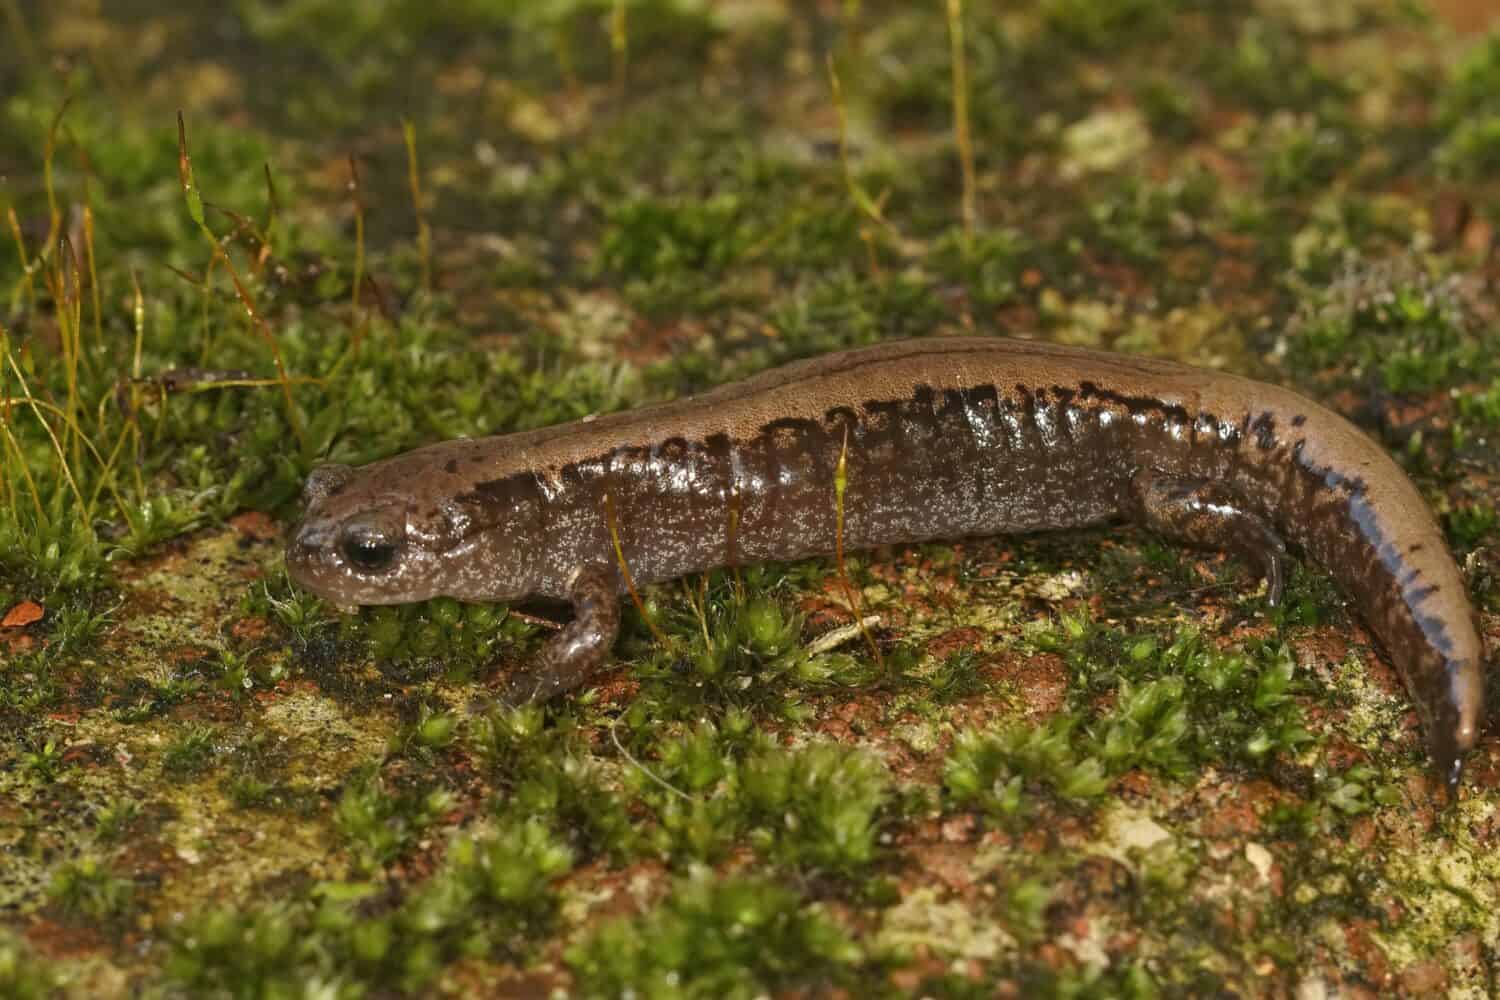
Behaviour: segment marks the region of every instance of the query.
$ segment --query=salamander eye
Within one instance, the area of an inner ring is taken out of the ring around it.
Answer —
[[[383,571],[391,566],[399,548],[398,540],[368,525],[351,525],[345,529],[339,543],[340,552],[348,563],[361,571],[373,573]]]

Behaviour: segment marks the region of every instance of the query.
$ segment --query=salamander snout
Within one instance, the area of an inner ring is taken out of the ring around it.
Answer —
[[[287,569],[295,582],[343,606],[397,603],[429,597],[429,587],[423,583],[422,559],[412,557],[421,546],[412,544],[409,503],[404,499],[381,492],[366,493],[350,483],[350,470],[338,466],[315,471],[304,493],[308,501],[307,513],[293,531],[286,550]]]
[[[297,582],[321,593],[328,593],[335,582],[341,595],[352,590],[363,593],[380,586],[382,577],[399,576],[407,541],[404,511],[393,506],[361,510],[339,520],[312,511],[295,529],[286,553],[288,569]]]

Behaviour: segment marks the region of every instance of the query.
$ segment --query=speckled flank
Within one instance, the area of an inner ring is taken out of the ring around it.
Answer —
[[[844,526],[850,547],[951,537],[1074,527],[1124,517],[1185,541],[1239,551],[1268,576],[1272,600],[1279,598],[1284,537],[1326,568],[1349,594],[1402,673],[1427,724],[1436,765],[1456,782],[1460,756],[1476,739],[1482,700],[1482,647],[1463,583],[1434,519],[1412,484],[1383,450],[1344,419],[1289,390],[1171,363],[1021,341],[966,338],[898,342],[797,363],[695,398],[517,435],[437,444],[358,470],[333,469],[309,481],[309,510],[289,549],[288,564],[298,582],[341,604],[399,603],[444,594],[466,599],[510,600],[533,594],[573,599],[582,612],[600,578],[622,587],[605,512],[611,509],[626,561],[637,583],[661,580],[730,563],[795,558],[832,551],[835,535],[834,477],[841,453],[848,459]],[[544,654],[550,691],[579,683],[610,645],[615,617],[594,610],[574,641],[590,662]]]

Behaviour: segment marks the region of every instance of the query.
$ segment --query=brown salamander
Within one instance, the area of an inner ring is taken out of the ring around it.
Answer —
[[[307,512],[287,548],[288,567],[296,582],[343,606],[411,602],[442,595],[473,601],[550,597],[572,601],[575,618],[542,649],[532,670],[510,681],[511,696],[544,697],[576,687],[607,657],[618,629],[623,578],[608,527],[612,519],[630,576],[644,584],[738,563],[802,558],[834,551],[836,527],[835,474],[842,454],[848,463],[843,525],[847,547],[1085,526],[1123,517],[1173,538],[1240,554],[1266,578],[1271,603],[1281,599],[1288,540],[1336,578],[1399,669],[1425,721],[1434,763],[1452,786],[1477,735],[1483,701],[1483,647],[1466,588],[1433,516],[1408,478],[1380,446],[1339,415],[1285,388],[1173,363],[1008,339],[960,338],[893,342],[795,363],[695,397],[536,431],[435,444],[357,469],[329,465],[314,471],[306,487]]]

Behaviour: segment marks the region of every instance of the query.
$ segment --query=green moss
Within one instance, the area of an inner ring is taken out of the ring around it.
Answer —
[[[382,867],[404,851],[418,834],[453,805],[453,795],[446,789],[410,789],[391,794],[373,767],[364,767],[352,776],[344,789],[334,813],[334,824],[353,849],[357,863],[366,870]]]
[[[611,206],[600,250],[600,265],[604,272],[623,279],[631,301],[648,314],[674,308],[700,311],[713,306],[724,272],[749,248],[755,234],[748,224],[746,208],[734,195],[722,195],[694,203],[669,202],[655,199],[636,199]]]
[[[1438,118],[1447,135],[1435,154],[1439,167],[1452,176],[1477,179],[1492,175],[1500,160],[1500,97],[1500,35],[1491,35],[1476,45],[1454,68],[1451,80],[1438,98]]]
[[[67,501],[58,489],[47,503],[42,517],[13,507],[9,512],[12,516],[0,521],[0,572],[4,573],[9,593],[46,598],[54,592],[90,591],[99,588],[105,577],[105,552],[88,525],[64,519],[62,512]],[[12,472],[12,462],[5,471],[13,492],[22,487],[21,476]]]
[[[221,992],[236,996],[279,996],[310,981],[321,981],[334,996],[360,996],[373,987],[418,991],[457,957],[521,956],[554,927],[558,902],[550,882],[569,868],[572,856],[541,823],[527,821],[453,839],[442,867],[395,906],[378,907],[374,886],[360,883],[326,883],[315,888],[312,898],[276,903],[249,910],[213,909],[195,915],[176,929],[164,969],[176,983],[198,992]]]
[[[344,124],[352,117],[351,107],[390,102],[403,73],[415,64],[432,74],[441,63],[428,46],[439,43],[451,53],[500,54],[515,78],[536,80],[552,88],[576,80],[609,81],[616,68],[610,32],[611,0],[570,0],[499,8],[472,0],[445,0],[436,4],[396,2],[374,4],[353,16],[329,0],[303,0],[283,5],[254,0],[239,8],[251,33],[264,45],[258,53],[290,68],[310,55],[345,72],[329,94],[294,94],[280,111],[304,127]],[[654,78],[681,76],[683,63],[702,58],[719,33],[711,6],[690,0],[646,0],[630,6],[626,38],[630,77],[637,86]]]
[[[1490,176],[1500,165],[1500,115],[1491,115],[1474,120],[1464,120],[1457,123],[1437,155],[1439,164],[1447,172],[1478,177]]]
[[[501,821],[549,817],[557,830],[564,830],[569,844],[582,859],[603,855],[619,862],[642,851],[643,835],[638,818],[631,815],[618,790],[598,762],[590,757],[572,718],[565,716],[549,721],[547,713],[537,706],[496,710],[479,719],[469,732],[466,743],[484,765],[501,792],[492,803],[492,810]]]
[[[396,926],[418,938],[415,948],[399,934],[392,939],[406,945],[403,973],[408,982],[424,982],[437,973],[444,962],[459,954],[523,956],[532,943],[553,929],[559,902],[550,882],[571,868],[572,854],[541,821],[529,820],[505,824],[495,830],[452,841],[442,870],[403,904]]]
[[[612,996],[628,990],[661,997],[749,997],[797,986],[837,982],[862,960],[860,950],[843,928],[790,889],[756,878],[715,879],[705,871],[677,883],[670,897],[642,918],[608,922],[589,938],[568,950],[566,958],[584,996]]]
[[[66,94],[68,99],[54,164],[54,186],[61,196],[82,202],[84,184],[88,182],[97,235],[96,258],[113,262],[136,253],[183,269],[201,270],[205,259],[191,221],[183,211],[177,173],[178,145],[174,118],[170,112],[152,116],[121,113],[91,69],[81,64],[55,86],[29,87],[10,96],[0,109],[0,117],[31,158],[39,155]],[[260,214],[266,197],[263,167],[274,159],[268,138],[243,123],[231,125],[212,117],[191,119],[194,169],[211,183],[213,202]],[[0,255],[0,286],[9,291],[17,261],[10,238],[5,239],[7,253]],[[44,191],[29,186],[17,209],[23,213],[45,205]],[[126,292],[131,285],[124,269],[104,272],[114,291]]]
[[[888,775],[872,755],[819,742],[793,749],[774,746],[756,727],[751,714],[730,708],[717,723],[703,722],[673,738],[644,727],[630,736],[633,749],[623,747],[615,779],[587,761],[566,731],[542,728],[543,715],[534,708],[510,710],[484,719],[477,732],[477,747],[508,791],[494,808],[500,817],[551,816],[581,850],[622,858],[654,854],[676,864],[722,859],[735,843],[749,842],[770,862],[809,873],[847,875],[867,870],[877,857],[877,836],[894,803]]]
[[[1090,201],[1088,227],[1081,235],[1091,250],[1103,247],[1131,263],[1145,264],[1157,261],[1169,247],[1183,243],[1191,235],[1183,229],[1183,221],[1190,218],[1196,226],[1204,226],[1212,216],[1218,192],[1216,182],[1212,174],[1200,168],[1189,168],[1166,184],[1156,184],[1132,177],[1122,179],[1108,191]]]
[[[163,969],[172,981],[199,993],[245,998],[276,996],[293,990],[306,974],[298,966],[299,952],[306,948],[305,923],[292,906],[273,904],[260,909],[243,913],[230,909],[216,909],[196,914],[181,923],[174,934],[169,955]],[[333,996],[354,996],[356,992],[335,982],[331,990]]]
[[[625,716],[634,729],[653,719],[694,717],[705,703],[720,706],[752,705],[790,719],[805,715],[804,693],[859,686],[876,679],[879,666],[842,652],[810,653],[801,641],[802,616],[787,613],[782,601],[773,596],[789,580],[785,568],[755,567],[742,572],[743,588],[719,573],[702,593],[702,601],[684,599],[667,604],[650,604],[648,609],[670,640],[666,647],[652,646],[648,658],[633,671],[643,684],[643,694]],[[812,566],[805,571],[818,576],[821,570]]]
[[[30,727],[39,711],[58,703],[63,695],[63,687],[51,657],[36,653],[25,653],[7,657],[6,663],[0,664],[0,709],[0,727],[13,731]]]
[[[743,798],[755,828],[751,834],[751,841],[764,840],[769,858],[780,863],[807,870],[843,873],[863,868],[875,860],[878,829],[877,817],[888,794],[888,774],[880,761],[867,754],[826,743],[816,743],[794,751],[772,750],[752,754],[745,762],[740,778]]]
[[[180,779],[201,774],[212,766],[217,751],[216,740],[217,734],[213,729],[206,727],[195,727],[188,730],[168,745],[162,756],[162,768],[170,776]]]
[[[954,974],[924,980],[920,989],[923,994],[963,998],[992,997],[999,983],[1001,989],[1020,991],[1021,995],[1083,999],[1127,998],[1131,1000],[1147,1000],[1164,995],[1155,978],[1143,963],[1128,963],[1119,969],[1093,966],[1054,968],[1041,961],[1024,963],[991,980],[976,981]]]
[[[114,687],[110,701],[114,706],[112,714],[117,721],[130,724],[144,722],[162,715],[200,690],[202,683],[200,679],[170,668],[166,668],[146,677],[130,676]]]
[[[1158,656],[1154,639],[1139,639],[1128,648],[1131,664],[1120,671],[1116,707],[1099,728],[1100,753],[1113,769],[1139,765],[1185,779],[1207,760],[1218,758],[1258,767],[1277,754],[1294,752],[1313,738],[1303,726],[1301,710],[1292,699],[1295,659],[1288,645],[1255,643],[1245,650],[1217,650],[1195,633],[1179,633]],[[1139,663],[1169,674],[1144,683],[1131,680]],[[1093,684],[1110,683],[1100,674],[1094,675]]]
[[[228,771],[221,780],[220,787],[236,808],[286,811],[308,816],[316,814],[322,805],[321,799],[304,779],[287,775],[295,755],[288,741],[269,732],[257,732],[238,742],[228,752]]]
[[[1008,819],[1027,816],[1035,792],[1045,790],[1064,803],[1081,804],[1096,800],[1108,790],[1111,778],[1136,768],[1187,781],[1210,762],[1260,769],[1280,755],[1294,753],[1314,738],[1303,725],[1301,710],[1291,696],[1295,663],[1287,646],[1260,642],[1242,650],[1218,650],[1189,630],[1165,637],[1100,629],[1081,618],[1066,618],[1059,629],[1037,634],[1038,645],[1061,652],[1076,672],[1070,695],[1071,709],[1040,726],[1011,723],[993,732],[961,731],[944,765],[944,786],[952,803]]]
[[[1490,333],[1479,329],[1451,287],[1393,268],[1372,267],[1354,272],[1328,290],[1288,343],[1295,362],[1316,370],[1339,364],[1347,369],[1351,357],[1357,367],[1376,377],[1385,392],[1410,396],[1494,376],[1495,362]]]
[[[1296,27],[1276,19],[1251,16],[1238,25],[1237,37],[1227,53],[1215,48],[1198,53],[1204,78],[1212,84],[1221,99],[1264,112],[1287,108],[1309,108],[1328,102],[1348,98],[1348,87],[1340,78],[1306,56],[1307,48]]]
[[[49,652],[54,657],[78,657],[91,651],[97,646],[99,640],[112,624],[116,608],[102,608],[94,601],[79,596],[53,604]]]
[[[106,843],[122,839],[139,816],[141,811],[139,803],[134,799],[122,798],[112,801],[97,811],[95,815],[95,835],[102,842]]]
[[[972,297],[976,306],[989,309],[998,308],[1019,298],[1019,282],[1030,248],[1028,240],[1018,230],[996,229],[971,237],[951,231],[935,245],[929,261],[944,277],[961,283]]]
[[[135,889],[133,882],[117,873],[101,858],[94,856],[85,856],[64,863],[55,868],[47,889],[48,895],[62,912],[74,918],[85,918],[95,921],[107,921],[121,916],[131,905]]]
[[[944,787],[953,803],[1006,819],[1023,815],[1028,784],[1045,786],[1066,802],[1082,802],[1098,798],[1109,786],[1101,760],[1074,747],[1070,739],[1075,720],[1059,719],[1036,729],[1017,724],[991,734],[970,730],[960,733],[944,765]]]
[[[1491,428],[1500,428],[1500,376],[1495,376],[1487,387],[1479,391],[1461,394],[1457,401],[1459,413],[1466,420],[1486,425]],[[1465,442],[1465,436],[1456,438],[1455,445],[1461,447]]]
[[[1270,130],[1263,161],[1263,183],[1268,195],[1273,197],[1313,193],[1326,187],[1353,155],[1349,138],[1345,133],[1320,122],[1301,125],[1289,125],[1278,130]]]
[[[55,739],[47,738],[44,743],[39,737],[34,743],[32,749],[23,752],[20,756],[20,764],[25,773],[33,780],[39,783],[50,783],[56,780],[65,765],[63,749],[59,747]]]
[[[768,860],[810,873],[848,874],[864,870],[876,859],[876,837],[892,791],[882,766],[870,755],[818,742],[794,749],[778,748],[754,731],[748,715],[730,712],[721,727],[703,722],[682,737],[657,743],[654,760],[636,763],[626,774],[626,784],[655,821],[655,827],[642,829],[642,846],[676,863],[721,860],[736,842],[748,839]]]
[[[982,663],[980,654],[971,650],[960,650],[947,656],[933,669],[919,679],[925,688],[924,699],[938,705],[949,704],[967,699],[991,690],[991,682],[978,670]]]
[[[18,940],[9,934],[0,934],[0,994],[20,1000],[42,1000],[55,996],[62,987],[63,977],[54,965],[37,957]]]
[[[1120,2],[1105,0],[1048,0],[1042,6],[1042,17],[1045,24],[1063,38],[1087,48],[1099,50],[1120,45],[1148,33],[1154,33],[1164,28],[1183,6],[1175,0],[1124,0]]]
[[[369,652],[385,670],[396,672],[420,671],[440,662],[449,678],[464,679],[509,647],[534,634],[535,628],[522,620],[509,617],[505,606],[484,604],[462,605],[448,598],[420,604],[366,609],[357,617],[344,617],[339,624],[340,637],[349,643],[364,639]]]
[[[758,368],[799,358],[901,337],[929,335],[934,325],[945,317],[943,306],[931,284],[904,276],[871,277],[847,266],[804,278],[791,293],[771,305],[770,322],[779,335],[776,340],[764,345],[761,353],[737,359],[743,364],[752,363]]]
[[[1454,508],[1445,515],[1445,528],[1456,549],[1460,551],[1472,551],[1487,537],[1492,536],[1500,526],[1500,515],[1494,505],[1483,503]]]

